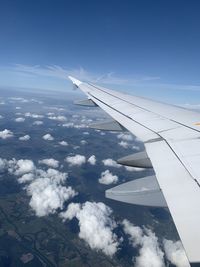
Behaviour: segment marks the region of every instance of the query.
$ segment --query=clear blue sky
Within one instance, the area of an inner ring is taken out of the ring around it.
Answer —
[[[196,98],[200,89],[200,1],[155,0],[153,1],[145,0],[64,0],[0,0],[0,86],[5,85],[26,87],[26,86],[42,88],[64,87],[67,83],[60,75],[71,72],[85,78],[93,79],[114,84],[119,87],[125,82],[124,86],[130,89],[134,87],[141,88],[172,88],[177,98],[179,93],[188,97],[188,89]]]

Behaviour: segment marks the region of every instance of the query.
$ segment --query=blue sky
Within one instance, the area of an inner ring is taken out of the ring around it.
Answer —
[[[82,79],[95,81],[104,84],[108,84],[111,88],[124,89],[133,93],[145,95],[168,101],[197,103],[200,96],[200,2],[196,0],[188,1],[136,0],[57,0],[28,0],[1,0],[0,20],[0,86],[25,87],[53,89],[62,89],[69,88],[69,82],[65,80],[66,75],[71,74]]]

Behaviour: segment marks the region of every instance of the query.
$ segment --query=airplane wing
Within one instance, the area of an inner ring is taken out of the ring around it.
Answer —
[[[162,195],[162,206],[168,206],[178,232],[190,263],[200,263],[200,159],[200,113],[189,110],[183,108],[154,101],[145,98],[133,96],[111,90],[89,83],[82,82],[70,76],[69,78],[75,86],[81,89],[87,96],[88,103],[96,105],[100,107],[112,117],[115,122],[132,133],[144,142],[148,159],[155,171],[156,183],[154,178],[142,178],[140,183],[137,181],[130,182],[116,187],[106,192],[109,197],[131,203],[147,204],[152,201],[152,204],[157,203],[158,195],[158,187]],[[149,198],[149,191],[153,197]],[[146,188],[144,189],[140,195],[141,188]],[[132,190],[133,185],[136,189]]]

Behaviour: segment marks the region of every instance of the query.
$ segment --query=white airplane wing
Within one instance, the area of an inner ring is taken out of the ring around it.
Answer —
[[[121,128],[126,129],[143,141],[145,146],[147,155],[146,160],[151,163],[155,171],[155,177],[142,178],[141,182],[133,181],[116,187],[107,191],[108,197],[130,203],[150,205],[160,206],[156,204],[160,200],[162,206],[168,206],[183,245],[190,263],[200,263],[200,163],[200,113],[189,110],[183,108],[154,101],[139,97],[133,96],[107,89],[88,83],[82,82],[72,77],[69,77],[75,86],[81,89],[87,96],[88,103],[96,105],[100,107],[111,116],[114,120]],[[145,158],[141,158],[145,163]]]

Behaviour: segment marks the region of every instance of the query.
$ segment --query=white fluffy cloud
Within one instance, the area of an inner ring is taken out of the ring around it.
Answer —
[[[24,117],[29,117],[37,119],[43,118],[45,116],[41,115],[28,112],[24,114],[26,116]]]
[[[127,142],[122,140],[122,142],[121,140],[118,144],[124,148],[126,149],[131,145]]]
[[[51,120],[61,121],[62,122],[67,121],[67,118],[64,116],[58,115],[60,116],[52,116],[52,115],[47,118]]]
[[[40,163],[38,164],[44,164],[50,167],[54,168],[58,168],[59,166],[59,161],[56,160],[52,158],[48,158],[50,159],[45,159],[37,161]]]
[[[0,131],[0,138],[5,139],[10,138],[14,136],[13,132],[7,129],[2,130],[4,131]]]
[[[50,141],[54,140],[54,138],[51,134],[47,134],[42,137],[44,140]]]
[[[68,163],[72,166],[80,166],[85,163],[86,163],[86,157],[82,155],[76,154],[78,155],[72,156],[65,157],[67,158],[65,159],[67,163]]]
[[[26,135],[18,138],[20,139],[18,140],[22,141],[26,141],[30,140],[30,136],[28,135]]]
[[[114,160],[110,158],[106,159],[102,160],[102,161],[105,166],[112,167],[120,168],[122,166],[118,164],[116,164],[118,163]]]
[[[82,144],[80,145],[83,145],[87,144],[87,141],[83,140],[82,139],[80,143]]]
[[[133,136],[132,135],[127,133],[128,134],[120,133],[122,134],[117,135],[118,138],[125,141],[133,141]]]
[[[24,122],[25,120],[25,118],[19,117],[14,120],[17,122]]]
[[[88,163],[92,164],[90,165],[95,165],[96,163],[96,159],[95,155],[93,155],[88,158]]]
[[[24,189],[28,192],[26,193],[30,196],[30,200],[29,204],[38,217],[49,215],[48,214],[56,212],[58,208],[62,209],[64,202],[68,200],[76,195],[76,193],[70,186],[66,187],[65,185],[67,178],[67,173],[63,172],[50,168],[46,171],[36,168],[33,161],[26,159],[22,159],[18,160],[14,159],[10,160],[0,159],[0,171],[8,170],[9,173],[17,176],[18,182],[25,184]]]
[[[182,245],[180,241],[172,242],[174,241],[164,239],[163,243],[164,245],[164,249],[166,257],[170,263],[171,263],[178,267],[190,267],[188,260]]]
[[[117,237],[113,232],[113,230],[116,226],[115,222],[110,218],[112,211],[108,206],[101,202],[97,203],[87,202],[82,205],[71,203],[68,207],[67,211],[60,214],[63,219],[71,219],[74,217],[78,218],[80,228],[79,237],[83,239],[91,248],[104,253],[109,256],[113,256],[116,252],[119,244]]]
[[[35,174],[33,173],[27,173],[23,174],[20,178],[19,176],[18,181],[20,184],[29,182],[35,179]]]
[[[65,141],[61,141],[58,143],[62,146],[68,146],[68,143]]]
[[[25,159],[15,160],[17,159],[13,159],[8,161],[8,170],[9,172],[19,176],[20,175],[22,175],[26,173],[34,172],[35,170],[36,169],[34,164],[32,160]]]
[[[127,133],[128,134],[120,133],[122,134],[118,134],[117,137],[118,138],[125,141],[133,141],[133,136],[132,135]]]
[[[108,170],[105,171],[101,173],[101,178],[98,179],[99,183],[108,185],[110,184],[114,184],[118,182],[118,176],[116,175],[114,175]]]
[[[33,125],[42,125],[43,123],[43,121],[37,120],[33,122]]]
[[[27,187],[27,193],[31,196],[30,203],[29,203],[31,207],[35,212],[37,216],[42,217],[40,216],[45,216],[51,213],[55,213],[58,208],[62,209],[63,207],[64,202],[71,198],[75,196],[75,192],[70,186],[66,187],[62,185],[62,180],[56,178],[56,176],[61,174],[57,171],[52,169],[47,170],[49,171],[41,173],[41,178],[38,178],[31,182]],[[54,172],[53,175],[49,175],[50,173],[48,172]]]
[[[126,170],[131,172],[132,171],[138,172],[141,171],[145,170],[145,168],[134,167],[128,166],[124,166]]]
[[[148,229],[143,230],[142,228],[135,226],[132,224],[127,220],[123,220],[122,224],[123,224],[124,229],[125,233],[129,235],[129,239],[133,246],[135,247],[139,247],[139,256],[136,257],[135,262],[135,266],[138,267],[163,267],[165,266],[164,261],[164,254],[160,248],[158,243],[158,239],[152,231]]]

